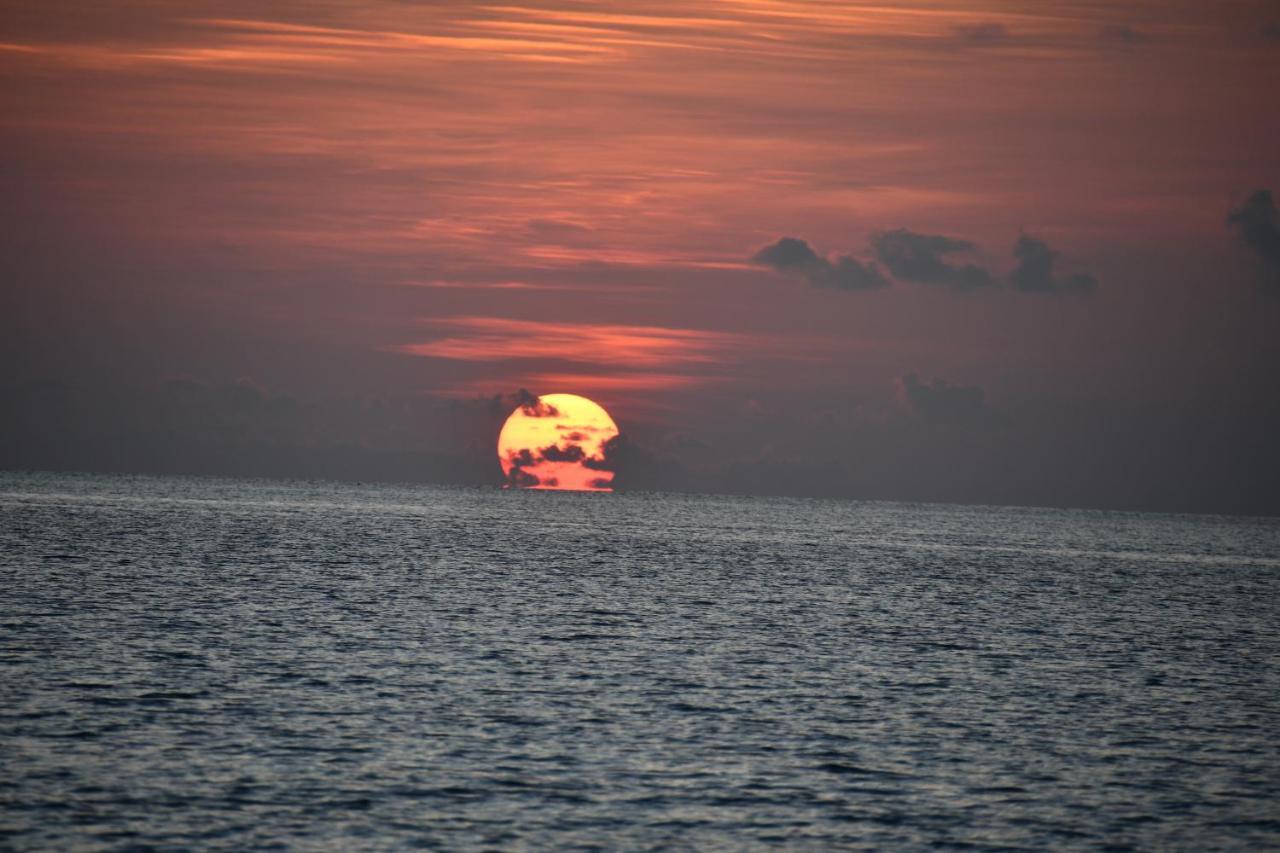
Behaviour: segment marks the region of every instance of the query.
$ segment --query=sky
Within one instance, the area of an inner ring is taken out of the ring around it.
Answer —
[[[1280,515],[1280,109],[1280,9],[1273,2],[1172,0],[859,3],[782,0],[580,3],[180,0],[0,0],[0,435],[0,467],[502,484],[495,446],[501,423],[528,394],[576,393],[601,403],[622,431],[611,458],[619,488]]]

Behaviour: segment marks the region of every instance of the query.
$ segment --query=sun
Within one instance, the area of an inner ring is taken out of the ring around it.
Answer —
[[[570,394],[549,394],[530,399],[515,409],[506,421],[499,436],[497,449],[507,487],[592,491],[612,491],[613,470],[606,470],[606,443],[618,434],[618,428],[604,408],[587,398]]]

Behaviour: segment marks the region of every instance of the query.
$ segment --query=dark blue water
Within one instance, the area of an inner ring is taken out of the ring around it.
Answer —
[[[406,847],[685,848],[975,846],[982,849],[1063,847],[1252,848],[1280,846],[1280,524],[1277,520],[772,499],[538,493],[417,487],[3,474],[0,493],[0,846],[13,848],[262,847],[373,849]]]

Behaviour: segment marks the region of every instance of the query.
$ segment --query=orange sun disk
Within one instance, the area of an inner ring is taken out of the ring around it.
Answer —
[[[563,490],[612,491],[613,471],[605,469],[605,444],[620,431],[604,408],[587,398],[570,394],[548,394],[517,407],[508,418],[500,433],[497,448],[507,487]]]

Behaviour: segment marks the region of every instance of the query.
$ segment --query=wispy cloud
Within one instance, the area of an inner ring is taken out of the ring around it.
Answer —
[[[410,355],[468,361],[490,362],[525,359],[536,359],[612,365],[627,368],[645,368],[715,364],[726,353],[747,346],[749,338],[733,333],[649,326],[550,322],[479,316],[432,319],[427,325],[442,332],[442,336],[428,342],[399,345],[391,349]]]
[[[443,290],[478,291],[543,292],[566,292],[591,293],[600,291],[600,285],[518,281],[473,281],[451,280],[408,280],[403,283],[407,286]],[[612,285],[609,289],[613,292],[645,292],[653,289],[649,287]]]

